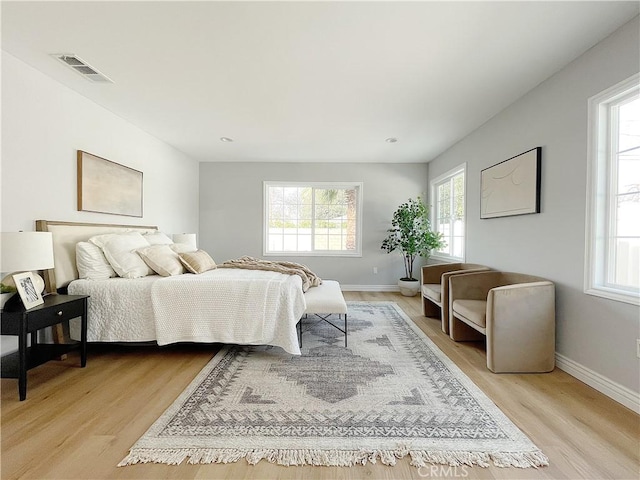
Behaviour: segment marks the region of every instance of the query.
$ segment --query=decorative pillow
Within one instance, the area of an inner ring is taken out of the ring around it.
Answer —
[[[185,253],[196,252],[197,250],[198,249],[188,244],[179,243],[175,243],[169,246],[175,252],[179,254],[181,253]]]
[[[155,232],[151,233],[144,234],[144,238],[147,240],[150,245],[169,245],[174,243],[172,239],[164,233],[160,232]]]
[[[149,244],[140,233],[134,232],[129,233],[119,234],[110,237],[105,243],[103,249],[105,256],[115,271],[120,277],[127,278],[140,278],[154,273],[134,250],[149,246]]]
[[[151,269],[160,275],[165,277],[169,276],[178,275],[185,273],[185,270],[179,258],[178,254],[171,249],[168,245],[153,245],[148,247],[144,247],[136,250],[137,253]]]
[[[181,262],[188,271],[195,274],[199,274],[216,268],[217,266],[215,262],[208,253],[203,250],[198,250],[194,252],[179,253],[179,257]]]
[[[97,246],[102,249],[103,249],[107,241],[114,236],[120,235],[126,233],[126,232],[122,233],[113,233],[97,235],[90,238],[89,238],[88,242],[93,244]]]
[[[115,272],[107,260],[101,248],[89,242],[80,242],[76,244],[76,264],[80,279],[99,280],[111,278],[117,276]]]

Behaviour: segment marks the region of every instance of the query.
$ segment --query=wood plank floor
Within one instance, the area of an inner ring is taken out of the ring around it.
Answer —
[[[252,467],[244,461],[226,465],[137,465],[119,468],[115,467],[133,444],[175,399],[216,352],[213,346],[183,346],[171,348],[95,346],[91,348],[87,368],[79,369],[79,357],[73,353],[65,362],[50,362],[29,372],[27,401],[18,402],[17,380],[1,379],[1,479],[388,479],[448,478],[489,479],[640,479],[640,417],[629,410],[558,369],[551,373],[522,375],[507,374],[495,375],[486,369],[483,344],[454,343],[440,331],[439,320],[421,317],[419,297],[407,298],[394,293],[368,293],[346,292],[346,300],[396,301],[415,322],[498,406],[550,459],[550,466],[538,469],[466,468],[435,467],[431,469],[415,469],[405,457],[392,467],[379,464],[347,468],[321,467],[282,467],[263,461]]]

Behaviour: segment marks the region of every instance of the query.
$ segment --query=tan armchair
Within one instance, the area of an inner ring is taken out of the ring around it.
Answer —
[[[553,283],[543,278],[523,274],[494,271],[456,275],[449,278],[450,337],[455,341],[478,340],[486,336],[487,366],[493,373],[518,372],[548,372],[553,370],[555,365],[555,287]]]
[[[486,266],[469,263],[448,263],[446,264],[436,264],[423,266],[421,272],[421,280],[422,312],[424,316],[441,318],[441,328],[444,333],[449,333],[449,320],[448,281],[451,275],[473,272],[491,270]]]

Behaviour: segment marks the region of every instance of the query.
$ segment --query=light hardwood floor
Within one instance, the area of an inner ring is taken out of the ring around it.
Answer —
[[[215,346],[157,348],[91,347],[86,369],[80,369],[77,355],[73,354],[64,362],[50,362],[29,372],[27,401],[18,402],[17,380],[1,379],[1,479],[310,479],[392,479],[447,478],[494,479],[640,479],[640,417],[636,414],[558,369],[548,374],[493,374],[486,369],[483,344],[455,343],[441,332],[438,320],[421,317],[419,297],[408,298],[392,293],[366,293],[346,292],[346,300],[396,301],[445,354],[449,356],[550,459],[550,466],[538,469],[466,468],[417,469],[401,458],[396,466],[370,465],[345,468],[323,467],[282,467],[262,461],[254,467],[244,461],[225,465],[188,465],[170,466],[153,464],[116,467],[132,445],[173,401],[215,353]]]

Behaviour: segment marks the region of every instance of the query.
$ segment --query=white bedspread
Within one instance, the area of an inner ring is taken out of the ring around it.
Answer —
[[[68,291],[70,295],[89,295],[87,337],[89,342],[143,342],[156,340],[156,329],[151,300],[151,288],[154,283],[162,279],[159,275],[135,279],[113,278],[102,280],[75,280],[69,284]],[[72,321],[70,323],[70,335],[72,339],[80,340],[80,320]]]
[[[300,277],[273,272],[232,269],[217,269],[198,275],[189,274],[166,278],[154,276],[131,280],[118,278],[101,281],[76,280],[69,285],[69,293],[91,295],[89,303],[88,340],[96,342],[130,342],[155,340],[160,345],[181,342],[227,343],[238,344],[262,344],[279,346],[291,354],[300,354],[295,326],[305,311],[305,301]],[[79,338],[79,327],[71,325],[71,336],[75,339]]]
[[[263,344],[279,346],[290,353],[300,354],[295,326],[304,312],[305,304],[300,277],[273,272],[232,269],[217,269],[198,275],[185,275],[165,278],[153,284],[151,295],[156,325],[157,341],[159,345],[186,341],[249,344]]]

